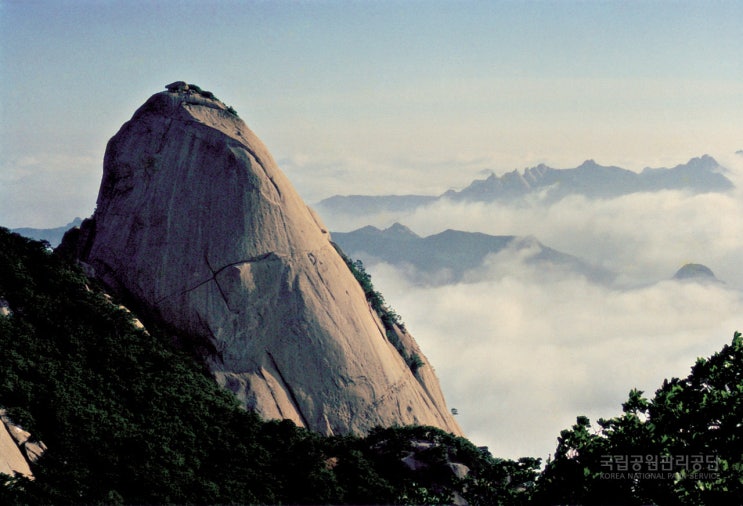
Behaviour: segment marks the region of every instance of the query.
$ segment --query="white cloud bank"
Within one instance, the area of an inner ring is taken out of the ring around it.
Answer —
[[[488,446],[495,455],[506,457],[533,456],[544,457],[554,451],[559,431],[573,424],[577,415],[585,414],[593,419],[618,415],[630,389],[636,387],[652,394],[667,376],[685,377],[697,356],[707,356],[722,347],[737,329],[743,328],[743,298],[741,292],[722,285],[666,281],[641,288],[621,289],[596,285],[567,273],[554,273],[546,277],[513,258],[513,275],[506,274],[502,258],[490,276],[480,270],[480,282],[426,288],[412,283],[394,267],[384,264],[368,266],[375,284],[407,324],[435,368],[450,406],[458,409],[460,422],[471,441]]]

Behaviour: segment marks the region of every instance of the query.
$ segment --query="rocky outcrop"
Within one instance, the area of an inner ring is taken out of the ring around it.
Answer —
[[[12,422],[4,409],[0,409],[0,473],[12,476],[18,475],[33,479],[33,474],[29,464],[36,462],[47,449],[46,445],[42,442],[33,440],[30,433]]]
[[[376,425],[415,424],[432,425],[457,434],[462,432],[447,409],[435,374],[411,336],[402,332],[407,355],[417,354],[424,364],[414,374],[387,337],[380,319],[369,306],[360,287],[331,242],[329,234],[317,216],[305,205],[263,144],[236,114],[210,93],[178,81],[149,99],[107,144],[103,177],[94,215],[66,237],[61,248],[73,253],[99,279],[148,317],[163,322],[181,334],[210,345],[209,364],[217,380],[265,418],[288,418],[300,425],[328,434],[363,432]]]
[[[408,469],[416,473],[427,472],[438,477],[443,481],[464,481],[470,473],[470,468],[463,463],[450,460],[449,452],[442,448],[440,443],[434,440],[428,439],[415,439],[410,441],[407,450],[403,452],[403,456],[400,460]],[[453,491],[449,504],[459,506],[465,506],[469,504],[458,491]],[[433,490],[443,487],[433,485]],[[467,492],[465,484],[462,491]]]
[[[7,316],[12,314],[12,310],[11,310],[8,302],[2,297],[0,297],[0,316]]]
[[[0,474],[4,474],[14,476],[18,474],[27,477],[31,477],[32,473],[28,463],[24,457],[21,451],[15,443],[7,427],[2,423],[0,423]]]

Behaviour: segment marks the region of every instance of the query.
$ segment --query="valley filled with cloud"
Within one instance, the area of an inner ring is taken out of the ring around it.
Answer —
[[[549,205],[536,196],[511,204],[438,201],[410,212],[351,218],[344,216],[322,216],[333,231],[371,224],[382,228],[399,221],[423,237],[449,229],[483,232],[495,235],[534,236],[543,244],[617,273],[613,283],[594,282],[564,266],[529,263],[530,248],[507,248],[490,256],[455,283],[442,283],[445,274],[425,279],[412,266],[394,265],[361,255],[377,289],[400,315],[436,369],[450,407],[457,408],[459,421],[470,439],[502,457],[535,456],[545,458],[554,450],[559,432],[573,424],[579,414],[593,419],[618,415],[630,389],[639,388],[651,396],[665,378],[686,376],[697,357],[710,355],[727,343],[735,330],[743,329],[743,233],[740,170],[735,159],[723,161],[737,189],[731,192],[697,194],[675,191],[630,194],[608,200],[571,196]],[[686,263],[700,263],[710,267],[720,281],[673,281],[674,273]]]

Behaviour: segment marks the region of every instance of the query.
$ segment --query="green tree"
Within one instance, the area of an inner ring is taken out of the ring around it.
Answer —
[[[540,502],[546,503],[563,501],[578,504],[729,504],[739,504],[743,497],[743,431],[740,424],[743,419],[743,340],[739,332],[735,332],[731,343],[707,359],[699,358],[687,378],[666,380],[650,401],[637,390],[632,390],[620,416],[606,420],[599,420],[597,430],[593,431],[587,417],[579,417],[576,425],[561,433],[554,459],[548,462],[538,484]]]

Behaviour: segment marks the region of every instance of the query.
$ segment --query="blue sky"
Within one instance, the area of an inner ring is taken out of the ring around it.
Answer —
[[[672,166],[704,153],[725,157],[743,148],[743,2],[579,2],[575,1],[501,2],[411,1],[346,2],[152,1],[145,2],[0,0],[0,85],[5,92],[0,111],[0,223],[6,226],[56,226],[93,211],[105,144],[139,105],[169,82],[181,79],[201,85],[235,108],[264,141],[305,198],[312,202],[335,193],[437,193],[466,184],[483,170],[502,172],[543,162],[559,167],[575,166],[587,158],[636,170],[649,166]]]

